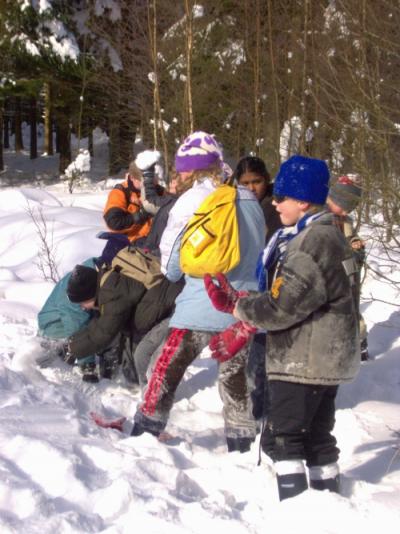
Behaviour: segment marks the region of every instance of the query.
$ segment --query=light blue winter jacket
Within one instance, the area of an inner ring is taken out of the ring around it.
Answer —
[[[228,273],[227,277],[236,289],[245,290],[257,290],[256,267],[257,259],[264,246],[265,232],[265,222],[263,213],[255,196],[246,188],[238,186],[237,205],[237,213],[239,225],[240,245],[240,255],[241,259],[239,265]],[[175,311],[170,321],[170,327],[185,329],[205,331],[222,331],[237,320],[231,315],[217,311],[213,306],[205,290],[203,279],[185,275],[185,286],[176,301]],[[180,268],[179,255],[181,239],[184,227],[194,212],[208,195],[214,190],[215,186],[211,180],[207,179],[200,182],[195,182],[191,189],[182,195],[171,210],[166,229],[163,234],[160,245],[163,269],[167,277],[172,281],[178,280],[182,275]]]
[[[66,292],[68,281],[71,275],[70,271],[57,283],[45,303],[38,315],[38,319],[39,335],[52,339],[64,339],[69,337],[85,326],[90,321],[91,317],[90,313],[82,310],[79,304],[70,302]],[[94,258],[90,258],[82,263],[84,266],[95,268]]]

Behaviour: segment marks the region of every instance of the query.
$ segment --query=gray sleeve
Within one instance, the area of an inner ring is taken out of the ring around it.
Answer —
[[[318,265],[309,254],[297,251],[291,255],[289,254],[282,268],[279,272],[269,292],[247,297],[239,300],[235,314],[239,319],[244,320],[259,328],[264,328],[268,330],[283,330],[303,321],[311,314],[322,306],[327,301],[326,282]]]

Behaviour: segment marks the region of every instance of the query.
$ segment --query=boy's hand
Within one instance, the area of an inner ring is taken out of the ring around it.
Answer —
[[[210,274],[206,274],[204,277],[204,284],[209,297],[214,307],[218,310],[227,313],[232,313],[238,299],[248,295],[248,292],[235,290],[228,281],[226,277],[221,273],[217,273],[216,276],[219,285],[215,284]]]
[[[361,250],[359,249],[365,248],[365,242],[362,240],[358,238],[351,241],[351,245],[352,249],[357,250]]]
[[[251,337],[258,329],[242,321],[240,321],[235,323],[222,332],[216,334],[210,339],[209,346],[212,353],[212,358],[215,359],[221,363],[227,361],[233,357],[247,344]]]

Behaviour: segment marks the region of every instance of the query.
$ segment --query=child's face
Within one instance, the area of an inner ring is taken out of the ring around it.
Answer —
[[[309,203],[290,198],[291,197],[283,197],[283,199],[279,198],[279,200],[275,199],[273,200],[273,204],[276,208],[277,212],[279,213],[282,224],[286,226],[291,226],[297,223],[305,214],[309,206]]]
[[[342,208],[330,199],[330,197],[328,197],[327,200],[327,204],[329,208],[330,211],[334,214],[340,216],[345,216],[349,213]]]
[[[82,310],[84,310],[88,311],[94,308],[95,306],[95,300],[94,298],[83,302],[82,302],[79,304]]]
[[[134,187],[135,189],[140,190],[141,186],[141,180],[129,174],[127,174],[127,177],[130,181]]]
[[[177,185],[178,179],[175,177],[170,180],[168,190],[170,193],[175,194],[177,193]]]
[[[262,200],[265,195],[267,185],[266,181],[264,177],[252,172],[248,172],[243,174],[242,174],[238,181],[240,185],[245,186],[254,193],[258,200]]]

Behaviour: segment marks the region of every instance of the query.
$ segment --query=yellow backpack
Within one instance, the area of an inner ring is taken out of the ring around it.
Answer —
[[[189,221],[182,237],[180,253],[180,265],[182,272],[194,277],[203,277],[207,272],[213,275],[219,272],[226,273],[235,267],[240,262],[240,249],[238,225],[236,210],[236,189],[228,185],[221,185],[205,199]]]

